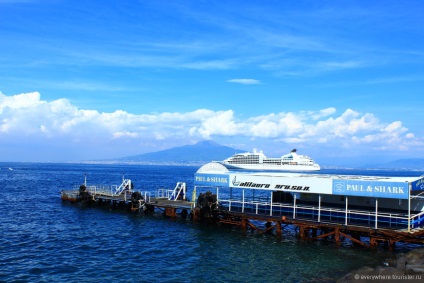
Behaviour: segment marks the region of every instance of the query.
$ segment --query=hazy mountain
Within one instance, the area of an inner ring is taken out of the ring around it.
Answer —
[[[199,142],[193,145],[188,145],[182,146],[160,151],[137,155],[114,159],[115,162],[161,164],[202,164],[213,161],[219,161],[227,158],[237,153],[246,151],[239,150],[229,147],[220,145],[215,142],[209,140]]]
[[[411,158],[409,159],[400,159],[377,165],[374,165],[374,167],[379,168],[389,169],[410,170],[423,170],[424,172],[424,158]]]
[[[366,163],[364,163],[363,159],[350,159],[348,160],[333,158],[322,160],[316,160],[321,166],[321,168],[346,168],[369,169],[378,169],[399,170],[403,170],[424,171],[424,159],[416,158],[406,159],[402,159],[387,161],[380,161],[376,160]]]
[[[160,164],[201,165],[213,161],[218,161],[223,160],[235,154],[235,153],[246,152],[245,150],[240,150],[225,146],[220,145],[217,143],[209,140],[199,142],[193,145],[187,145],[160,151],[125,157],[108,160],[102,162],[125,163]],[[383,161],[379,163],[369,164],[364,164],[358,160],[355,164],[347,164],[347,160],[328,160],[321,162],[318,161],[322,168],[343,167],[378,169],[407,170],[420,170],[424,171],[424,158],[415,158],[413,159],[401,159],[387,162]]]

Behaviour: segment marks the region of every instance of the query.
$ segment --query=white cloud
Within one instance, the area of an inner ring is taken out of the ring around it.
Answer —
[[[336,111],[336,109],[332,107],[324,109],[323,109],[317,112],[318,111],[310,111],[306,113],[311,116],[312,119],[317,120],[323,117],[325,117],[335,113]]]
[[[252,79],[232,79],[225,81],[228,82],[242,84],[248,85],[257,84],[261,84],[261,81],[260,80]]]
[[[5,108],[16,109],[25,108],[37,105],[42,103],[44,103],[40,101],[40,95],[37,91],[32,93],[22,94],[9,97],[2,94],[0,94],[0,114]]]
[[[125,131],[127,132],[122,132],[121,131],[113,133],[113,137],[116,138],[126,137],[135,138],[139,136],[138,133],[131,132]]]
[[[230,110],[228,111],[211,112],[212,115],[208,115],[208,117],[201,118],[200,125],[197,131],[191,131],[191,134],[194,134],[194,137],[198,132],[202,138],[209,139],[213,135],[232,136],[234,132],[238,132],[238,127],[234,120],[233,111]]]
[[[232,110],[218,111],[202,109],[184,113],[179,112],[135,115],[122,110],[117,110],[111,113],[101,113],[95,110],[80,109],[66,99],[60,99],[50,102],[42,100],[39,93],[33,92],[19,95],[7,96],[0,93],[0,127],[1,143],[13,143],[18,140],[22,146],[31,147],[32,143],[39,141],[48,149],[49,145],[61,143],[65,147],[76,147],[77,145],[99,150],[110,147],[121,149],[120,156],[125,156],[127,147],[137,148],[141,144],[154,144],[160,141],[179,141],[179,144],[185,144],[195,140],[224,137],[255,139],[260,138],[313,147],[334,145],[339,148],[350,148],[361,147],[376,150],[406,150],[412,147],[415,149],[423,147],[423,141],[412,133],[399,121],[382,122],[371,113],[362,113],[348,108],[339,115],[334,107],[315,111],[283,112],[241,119]],[[126,147],[118,147],[125,142]]]
[[[182,64],[182,67],[190,69],[203,70],[223,70],[233,68],[239,63],[235,61],[237,60],[212,60],[208,61],[195,61],[187,63]]]

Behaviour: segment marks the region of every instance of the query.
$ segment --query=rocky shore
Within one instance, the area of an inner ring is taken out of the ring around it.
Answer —
[[[347,274],[338,280],[337,283],[360,282],[408,282],[412,283],[419,282],[424,282],[424,248],[420,248],[411,251],[405,254],[401,254],[397,255],[397,259],[391,259],[386,261],[383,266],[379,266],[375,268],[365,266],[359,269],[353,271]]]

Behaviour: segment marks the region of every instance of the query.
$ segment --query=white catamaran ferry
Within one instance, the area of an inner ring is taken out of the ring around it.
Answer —
[[[296,153],[296,149],[294,149],[288,154],[284,155],[280,158],[270,158],[266,157],[262,151],[258,151],[253,148],[253,152],[239,153],[235,155],[220,162],[218,162],[230,169],[266,170],[299,171],[315,171],[320,170],[320,166],[311,158],[307,156],[303,155],[299,155]]]

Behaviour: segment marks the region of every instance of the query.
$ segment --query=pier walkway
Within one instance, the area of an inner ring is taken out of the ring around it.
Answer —
[[[185,183],[179,182],[173,190],[159,189],[154,195],[150,192],[133,191],[131,181],[124,178],[121,185],[110,188],[82,185],[77,189],[61,192],[62,200],[116,208],[123,208],[133,212],[139,212],[147,214],[160,210],[167,217],[189,219],[195,222],[217,223],[238,227],[244,231],[250,229],[259,233],[273,232],[280,238],[287,227],[294,229],[301,240],[312,240],[329,239],[340,245],[345,239],[363,247],[374,248],[383,243],[392,250],[398,242],[424,244],[424,199],[421,191],[414,191],[410,188],[417,183],[423,187],[423,177],[398,184],[391,180],[389,193],[381,195],[357,196],[347,191],[340,192],[343,179],[338,178],[336,182],[330,183],[329,178],[305,176],[297,177],[263,173],[259,175],[245,174],[221,171],[203,171],[201,167],[195,176],[195,185],[189,202]],[[353,182],[357,189],[362,185],[357,176]],[[371,180],[378,183],[380,192],[384,180]],[[313,191],[315,184],[319,191]],[[350,186],[349,180],[343,185]]]

